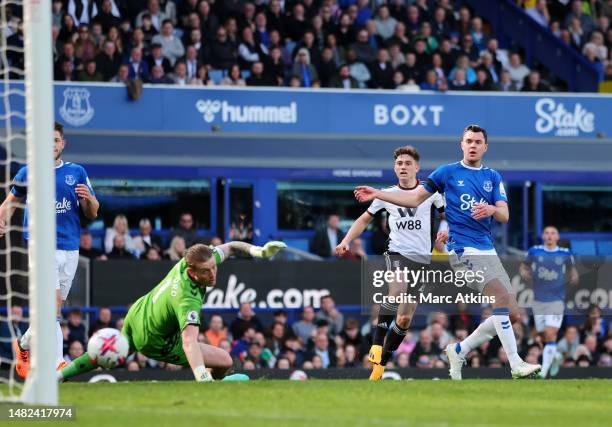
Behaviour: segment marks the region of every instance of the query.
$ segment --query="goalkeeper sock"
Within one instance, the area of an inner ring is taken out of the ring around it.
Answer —
[[[475,331],[458,344],[457,342],[456,352],[464,357],[471,351],[478,348],[479,346],[495,337],[497,334],[492,316],[491,316],[480,324]]]
[[[556,342],[552,341],[553,342],[547,342],[543,350],[542,363],[542,377],[546,377],[551,366],[557,351],[557,347]]]
[[[393,353],[399,346],[405,337],[407,333],[408,329],[404,329],[400,327],[394,322],[392,328],[390,328],[387,334],[385,342],[383,347],[383,351],[381,361],[381,365],[385,366],[388,361],[392,358]]]
[[[523,361],[518,354],[516,339],[509,317],[509,309],[504,307],[494,308],[492,317],[497,333],[508,358],[511,369],[512,369]]]
[[[22,350],[29,350],[30,348],[31,331],[31,327],[28,327],[28,328],[19,341],[19,345]]]
[[[64,360],[63,357],[63,335],[59,320],[59,317],[56,321],[56,341],[57,345],[56,350],[58,365]]]
[[[387,333],[395,317],[395,313],[387,314],[382,312],[384,310],[388,312],[389,311],[381,307],[381,312],[378,316],[377,324],[374,332],[373,345],[377,345],[382,346],[384,342]]]
[[[90,358],[87,352],[77,358],[73,361],[67,366],[58,372],[58,379],[67,379],[71,377],[85,373],[97,368],[97,366]]]

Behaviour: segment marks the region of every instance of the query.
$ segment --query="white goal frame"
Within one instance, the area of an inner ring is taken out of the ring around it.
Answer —
[[[53,85],[52,71],[51,0],[23,0],[24,20],[24,37],[26,108],[26,137],[28,176],[28,194],[27,198],[29,238],[29,317],[32,330],[30,372],[19,400],[27,404],[58,405],[58,385],[56,377],[56,336],[55,332],[56,302],[55,286],[56,282],[55,257],[56,241],[55,194],[55,175],[53,154],[54,116]]]

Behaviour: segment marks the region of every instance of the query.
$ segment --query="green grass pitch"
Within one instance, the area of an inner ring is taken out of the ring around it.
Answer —
[[[456,383],[449,380],[389,381],[374,383],[357,380],[335,380],[283,381],[260,380],[242,383],[148,382],[124,383],[67,383],[60,386],[60,403],[76,405],[76,422],[49,423],[45,425],[100,426],[246,426],[288,427],[299,426],[319,427],[364,426],[471,426],[599,426],[612,425],[612,380],[507,381],[503,380],[468,380]],[[7,426],[18,425],[12,422],[2,422]]]

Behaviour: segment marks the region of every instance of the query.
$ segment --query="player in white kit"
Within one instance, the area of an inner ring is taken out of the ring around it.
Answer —
[[[386,210],[388,214],[389,231],[388,249],[385,255],[386,267],[388,271],[405,270],[419,270],[430,264],[434,238],[433,230],[435,210],[443,217],[445,203],[442,195],[437,194],[415,208],[406,208],[377,199],[373,200],[369,208],[352,225],[344,239],[336,248],[336,254],[340,256],[348,250],[351,242],[363,232],[379,211]],[[376,381],[381,379],[386,364],[403,340],[409,328],[417,303],[403,302],[399,304],[388,302],[382,302],[371,349],[367,359],[374,364],[370,380]],[[416,176],[419,170],[419,154],[413,146],[405,146],[394,150],[394,171],[398,179],[398,184],[383,190],[385,192],[411,192],[421,185]],[[389,283],[389,295],[397,296],[406,293],[409,283]]]

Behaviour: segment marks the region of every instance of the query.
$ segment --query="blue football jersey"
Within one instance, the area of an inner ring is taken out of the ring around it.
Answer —
[[[508,201],[501,176],[497,171],[481,165],[479,168],[469,167],[461,162],[440,166],[434,171],[423,184],[425,189],[432,193],[438,192],[445,195],[446,201],[446,217],[449,227],[449,238],[447,246],[448,250],[454,250],[460,253],[466,246],[482,250],[489,250],[494,248],[491,232],[492,217],[479,220],[473,219],[471,209],[476,203],[483,203],[494,205],[498,201]]]
[[[69,162],[63,162],[55,168],[56,184],[56,199],[55,203],[56,221],[56,239],[57,249],[66,250],[78,250],[80,245],[80,234],[81,230],[79,212],[79,201],[75,190],[76,184],[84,184],[88,186],[91,193],[94,194],[93,190],[85,170],[82,166]],[[13,180],[11,191],[16,197],[27,197],[27,166],[23,166],[18,172]],[[24,217],[25,239],[28,239],[27,227],[28,221],[28,212],[26,207]]]
[[[568,268],[575,267],[574,257],[569,249],[560,247],[550,250],[542,245],[530,247],[524,262],[531,267],[533,277],[534,299],[540,302],[565,301],[565,276]]]

